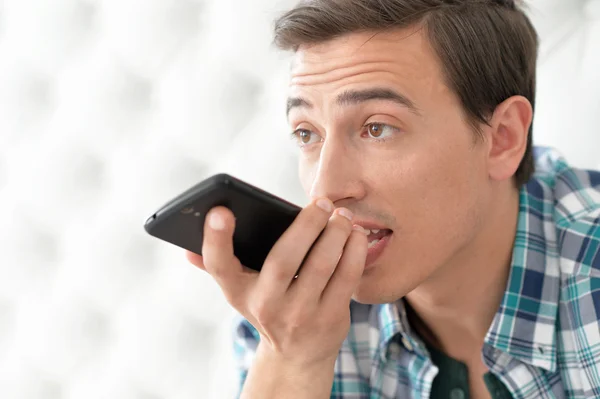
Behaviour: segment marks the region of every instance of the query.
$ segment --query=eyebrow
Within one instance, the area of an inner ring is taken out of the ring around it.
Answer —
[[[371,101],[390,101],[401,105],[407,108],[413,113],[417,115],[421,115],[420,112],[413,102],[407,97],[390,89],[382,88],[372,88],[374,89],[358,90],[348,90],[338,95],[336,102],[338,105],[345,106],[356,105]],[[291,97],[287,99],[286,115],[289,115],[290,111],[295,108],[313,108],[313,105],[305,99],[301,97]]]

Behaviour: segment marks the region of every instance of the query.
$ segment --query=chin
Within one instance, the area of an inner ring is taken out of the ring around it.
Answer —
[[[359,303],[367,305],[376,305],[380,304],[393,303],[404,296],[397,296],[391,295],[387,296],[377,292],[367,293],[357,293],[355,292],[352,297],[353,300]]]
[[[394,289],[394,287],[384,286],[382,284],[375,281],[365,281],[364,277],[352,296],[352,299],[363,304],[382,304],[394,302],[403,297],[407,293],[403,293],[401,288],[399,289]]]
[[[410,275],[401,272],[403,266],[396,264],[390,275],[390,266],[382,262],[364,271],[360,282],[352,295],[352,299],[359,303],[366,304],[379,304],[392,303],[404,297],[421,283],[420,276]],[[389,273],[383,273],[386,269]],[[401,274],[404,278],[398,278]]]

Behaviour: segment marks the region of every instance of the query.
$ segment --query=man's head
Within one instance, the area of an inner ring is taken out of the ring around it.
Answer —
[[[530,129],[534,103],[537,36],[527,17],[510,1],[476,0],[313,0],[303,2],[276,21],[275,40],[278,47],[295,51],[288,105],[288,118],[295,137],[301,146],[300,175],[303,186],[310,196],[326,196],[337,204],[353,210],[359,221],[367,221],[393,232],[388,246],[355,294],[355,299],[364,302],[388,302],[403,296],[442,269],[463,260],[490,235],[489,226],[499,227],[519,188],[533,173]]]

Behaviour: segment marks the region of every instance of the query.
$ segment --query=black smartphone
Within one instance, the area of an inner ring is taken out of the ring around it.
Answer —
[[[272,247],[297,216],[301,208],[272,194],[227,174],[217,174],[202,181],[174,198],[147,219],[144,228],[150,235],[195,253],[201,255],[205,217],[209,210],[217,206],[225,206],[232,211],[236,219],[236,225],[233,237],[234,253],[244,266],[259,271]]]

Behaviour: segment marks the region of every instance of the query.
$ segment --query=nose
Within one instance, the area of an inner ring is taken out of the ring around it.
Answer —
[[[355,152],[356,150],[347,146],[342,142],[331,138],[323,143],[314,176],[310,192],[311,198],[322,197],[328,198],[334,203],[346,200],[356,200],[364,197],[364,188],[361,183],[361,167],[359,158]]]

